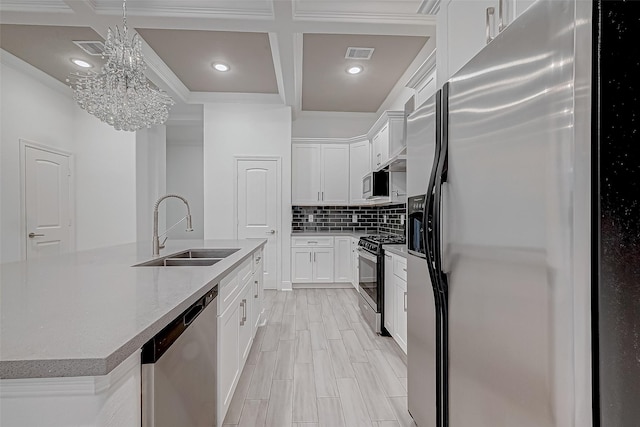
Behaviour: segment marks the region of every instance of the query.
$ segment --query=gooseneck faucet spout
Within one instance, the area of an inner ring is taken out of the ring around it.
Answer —
[[[160,236],[165,235],[169,231],[179,224],[182,220],[186,219],[186,232],[193,232],[192,221],[189,203],[184,197],[173,194],[167,194],[167,195],[160,197],[156,202],[154,206],[153,217],[153,256],[159,255],[159,251],[165,247],[164,244],[167,240],[166,236],[162,243],[160,243]],[[158,212],[159,206],[166,198],[177,198],[183,201],[186,206],[187,211],[187,215],[181,219],[175,224],[167,229],[162,234],[158,235]]]

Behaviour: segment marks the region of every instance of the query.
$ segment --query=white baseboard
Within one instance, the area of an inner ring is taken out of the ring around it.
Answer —
[[[352,289],[353,285],[350,283],[294,283],[293,286],[294,289],[312,289],[316,288],[323,289]]]
[[[283,281],[281,285],[282,285],[280,290],[285,291],[291,291],[292,289],[292,282],[288,281]]]

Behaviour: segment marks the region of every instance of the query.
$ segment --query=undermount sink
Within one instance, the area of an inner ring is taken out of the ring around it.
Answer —
[[[173,254],[160,258],[148,261],[133,266],[136,267],[158,267],[181,266],[210,266],[233,254],[240,249],[232,249],[220,248],[212,249],[200,248],[198,249],[190,249]]]

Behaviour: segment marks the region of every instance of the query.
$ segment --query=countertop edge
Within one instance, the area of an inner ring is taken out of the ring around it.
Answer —
[[[247,252],[241,256],[223,271],[214,276],[201,286],[197,291],[186,297],[184,301],[173,308],[105,357],[93,358],[46,359],[0,360],[0,380],[10,380],[52,378],[95,377],[107,375],[139,349],[149,340],[185,310],[215,286],[217,281],[225,276],[253,254],[257,250],[264,247],[268,241],[255,239],[256,246],[251,249],[245,249]]]
[[[383,245],[383,250],[394,254],[402,257],[406,259],[408,254],[406,251],[406,246],[404,245]]]

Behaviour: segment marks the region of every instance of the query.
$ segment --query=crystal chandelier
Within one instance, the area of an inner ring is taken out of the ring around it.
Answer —
[[[170,106],[174,105],[174,101],[164,92],[150,85],[144,73],[146,66],[142,52],[142,43],[137,33],[129,41],[126,14],[126,0],[123,1],[123,28],[121,33],[117,25],[114,32],[109,28],[103,56],[107,61],[100,72],[90,72],[86,74],[72,73],[75,87],[71,86],[74,91],[74,98],[81,108],[118,130],[133,131],[164,123],[168,118]]]

